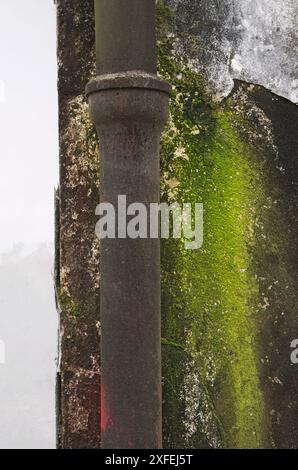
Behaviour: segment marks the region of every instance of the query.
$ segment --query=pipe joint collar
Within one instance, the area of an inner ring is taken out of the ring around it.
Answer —
[[[89,82],[86,90],[89,102],[90,110],[93,121],[99,131],[102,126],[114,126],[118,124],[126,127],[129,123],[140,126],[151,124],[157,128],[158,132],[164,125],[168,118],[169,99],[170,87],[167,82],[160,79],[156,76],[142,72],[130,72],[98,76]]]
[[[140,71],[131,71],[127,72],[124,72],[109,74],[98,75],[89,82],[86,87],[86,93],[89,98],[91,94],[107,90],[136,89],[142,89],[162,92],[168,94],[169,96],[171,88],[169,84],[155,75]]]

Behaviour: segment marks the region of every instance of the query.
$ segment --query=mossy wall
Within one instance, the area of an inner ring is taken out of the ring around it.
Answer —
[[[275,397],[274,384],[281,387],[281,365],[289,362],[291,336],[296,334],[293,324],[297,325],[295,312],[291,306],[296,298],[292,267],[284,262],[287,248],[287,227],[292,226],[297,214],[296,199],[285,190],[281,194],[280,185],[288,169],[281,167],[273,124],[262,108],[262,95],[258,101],[251,98],[256,91],[267,98],[270,93],[248,84],[239,84],[230,98],[219,104],[214,103],[202,76],[191,67],[188,55],[193,39],[186,29],[178,30],[174,12],[163,2],[158,2],[159,71],[173,86],[170,121],[163,138],[161,155],[162,169],[162,196],[165,201],[200,202],[204,203],[204,247],[196,251],[185,250],[183,241],[170,240],[162,241],[162,301],[164,348],[164,415],[165,445],[171,447],[234,447],[238,448],[293,447],[298,436],[296,427],[287,410]],[[274,315],[276,327],[270,356],[266,355],[268,337],[263,331],[273,320],[272,310],[285,310]],[[293,393],[284,388],[285,400],[297,411],[297,400]],[[288,289],[289,299],[282,301],[276,292],[277,286],[281,296],[281,285]],[[297,388],[297,379],[293,372],[289,378],[292,390]],[[286,216],[283,210],[288,200],[292,210]],[[287,343],[279,341],[281,335],[289,334]],[[288,104],[296,118],[297,112],[295,105]],[[283,442],[278,436],[283,427]],[[268,382],[271,389],[271,400],[268,395]],[[274,262],[267,263],[270,256],[274,256]],[[273,289],[275,293],[274,301],[270,299]],[[296,433],[294,438],[291,432],[295,427]],[[272,100],[280,101],[272,94]],[[297,241],[297,229],[293,238]],[[277,328],[285,328],[283,334]],[[294,157],[288,154],[289,161]]]
[[[96,223],[95,208],[99,201],[99,164],[97,138],[90,120],[88,105],[84,91],[86,83],[95,72],[95,41],[93,0],[57,0],[58,59],[59,125],[60,157],[60,186],[56,198],[57,212],[56,223],[56,294],[59,317],[59,351],[57,381],[57,446],[63,448],[95,448],[100,446],[100,369],[99,260],[99,244],[94,228]]]
[[[161,144],[161,193],[162,201],[204,203],[204,243],[200,250],[185,250],[184,240],[162,240],[162,320],[164,447],[195,448],[234,447],[238,448],[297,447],[298,375],[290,361],[290,343],[297,335],[296,303],[298,230],[296,226],[298,194],[297,141],[294,124],[297,120],[297,107],[260,87],[237,81],[231,96],[220,103],[216,103],[206,80],[193,66],[194,36],[192,27],[193,3],[190,10],[184,10],[184,22],[178,21],[170,0],[157,0],[157,15],[159,73],[173,85],[169,121]],[[61,447],[99,447],[100,364],[99,357],[99,248],[94,232],[96,222],[94,213],[99,193],[99,164],[95,132],[90,122],[84,88],[95,69],[93,18],[93,1],[58,0],[58,39],[60,122],[60,185],[57,232],[57,297],[60,313],[60,366],[57,391],[59,443]]]

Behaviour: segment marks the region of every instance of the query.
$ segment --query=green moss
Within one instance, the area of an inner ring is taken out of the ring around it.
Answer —
[[[60,307],[61,311],[65,314],[71,315],[73,318],[77,318],[79,313],[78,311],[78,307],[76,301],[67,294],[60,289],[58,289],[57,296],[57,300]]]
[[[162,200],[204,204],[204,243],[202,249],[194,251],[185,250],[183,242],[171,239],[162,241],[162,302],[163,336],[184,348],[188,354],[182,356],[169,348],[163,351],[165,409],[164,414],[165,446],[258,448],[264,446],[264,407],[260,384],[256,343],[257,337],[255,300],[258,296],[258,286],[251,268],[250,247],[254,240],[253,223],[260,190],[258,164],[251,149],[243,143],[237,131],[239,120],[232,108],[215,106],[206,93],[201,76],[189,68],[185,59],[174,50],[172,32],[174,18],[170,10],[160,3],[158,11],[159,51],[159,73],[173,85],[170,109],[170,120],[163,137],[161,152],[162,178]]]
[[[182,351],[185,351],[185,348],[181,345],[173,341],[169,340],[166,338],[161,338],[161,344],[164,346],[174,347],[175,348]]]

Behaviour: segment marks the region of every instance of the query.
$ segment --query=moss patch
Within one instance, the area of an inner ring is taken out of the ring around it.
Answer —
[[[205,91],[201,76],[189,68],[186,60],[175,46],[174,16],[161,2],[158,9],[159,53],[159,73],[173,85],[170,109],[170,120],[163,138],[161,154],[162,168],[162,200],[168,202],[204,203],[204,243],[201,250],[185,250],[183,240],[163,240],[162,245],[162,298],[163,336],[184,348],[186,353],[164,349],[163,359],[164,373],[164,425],[166,446],[259,448],[264,446],[264,408],[259,376],[258,357],[256,346],[257,335],[256,302],[258,287],[251,265],[250,248],[254,242],[254,220],[262,190],[259,174],[258,161],[254,156],[253,150],[243,142],[237,130],[239,117],[232,106],[215,106]]]
[[[66,293],[61,290],[63,289],[58,289],[57,292],[57,299],[59,307],[62,313],[66,315],[69,315],[74,318],[77,318],[78,314],[79,314],[78,309],[77,302]]]

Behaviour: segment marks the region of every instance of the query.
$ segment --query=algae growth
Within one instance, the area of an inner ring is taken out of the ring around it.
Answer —
[[[229,105],[215,105],[208,96],[201,76],[190,68],[177,43],[178,33],[174,29],[173,13],[160,1],[158,7],[158,33],[159,73],[173,85],[170,108],[170,119],[161,145],[162,189],[162,200],[168,202],[204,203],[204,243],[200,250],[185,250],[183,240],[162,240],[162,318],[163,336],[169,343],[163,343],[164,409],[164,447],[219,447],[258,448],[264,446],[264,407],[259,375],[255,300],[258,296],[258,286],[252,270],[250,248],[254,241],[254,219],[261,191],[258,163],[251,148],[243,142],[237,131],[239,117]],[[170,343],[181,345],[180,350],[169,347]]]

